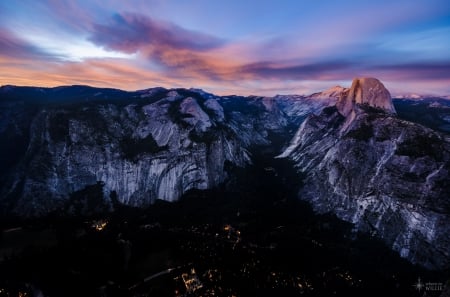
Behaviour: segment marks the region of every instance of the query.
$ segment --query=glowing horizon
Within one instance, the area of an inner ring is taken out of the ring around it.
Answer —
[[[16,85],[49,87],[77,84],[135,90],[159,86],[168,88],[185,87],[200,88],[219,95],[236,94],[248,95],[309,94],[338,85],[349,87],[354,77],[371,76],[379,78],[393,94],[410,93],[437,95],[450,95],[450,3],[444,0],[416,1],[347,1],[313,3],[309,1],[285,1],[277,4],[273,1],[228,1],[224,4],[203,0],[186,2],[180,1],[25,1],[1,1],[0,9],[0,85]]]

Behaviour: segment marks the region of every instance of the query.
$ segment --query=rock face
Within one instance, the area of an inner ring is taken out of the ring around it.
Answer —
[[[395,114],[396,112],[391,99],[390,93],[378,79],[372,78],[357,78],[353,80],[351,88],[342,94],[336,106],[341,114],[346,117],[353,111],[355,104],[366,104],[370,106],[382,109],[389,113]]]
[[[279,145],[268,138],[269,133],[286,133],[286,127],[298,124],[298,119],[337,100],[336,96],[317,100],[302,96],[279,96],[272,98],[231,96],[227,97],[218,97],[199,90],[176,89],[172,90],[158,88],[134,92],[126,92],[110,89],[98,89],[80,86],[47,89],[36,88],[2,87],[0,91],[0,148],[1,152],[0,189],[0,210],[3,214],[13,213],[25,216],[37,216],[66,207],[73,197],[81,197],[88,205],[98,191],[98,186],[102,187],[104,197],[96,204],[92,203],[83,209],[110,208],[114,198],[124,204],[134,206],[145,206],[157,199],[173,201],[190,189],[207,189],[218,185],[227,178],[226,163],[242,167],[251,162],[250,147]]]
[[[449,137],[422,126],[396,118],[388,92],[377,79],[355,79],[349,92],[344,92],[335,107],[326,107],[320,115],[311,115],[302,124],[288,147],[280,156],[294,160],[297,167],[305,176],[304,186],[299,194],[300,198],[310,202],[315,210],[322,213],[330,212],[347,221],[354,223],[357,230],[368,232],[382,239],[403,257],[430,268],[448,268],[450,264],[450,153],[450,141]]]

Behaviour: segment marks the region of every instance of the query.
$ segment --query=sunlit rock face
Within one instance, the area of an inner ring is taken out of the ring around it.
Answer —
[[[338,94],[328,94],[320,98],[301,96],[278,96],[273,98],[232,96],[220,97],[198,90],[156,88],[135,92],[126,92],[110,89],[98,89],[80,86],[48,89],[3,87],[0,93],[0,123],[1,151],[12,160],[2,159],[0,207],[3,213],[11,212],[21,215],[43,215],[59,209],[65,209],[74,193],[83,201],[83,209],[94,209],[99,207],[98,202],[106,209],[111,207],[113,197],[123,204],[133,206],[146,206],[158,199],[173,201],[190,189],[206,189],[214,187],[225,181],[228,176],[226,165],[243,167],[251,163],[250,147],[280,145],[269,139],[269,133],[286,133],[286,128],[295,125],[309,113],[316,112],[337,100]],[[103,200],[94,203],[99,188],[94,185],[103,186]],[[7,145],[13,134],[14,145]]]
[[[353,80],[351,88],[345,91],[341,96],[336,105],[340,113],[345,117],[349,115],[357,104],[364,104],[373,107],[382,109],[388,113],[395,114],[396,112],[391,99],[390,93],[378,79],[374,78],[357,78]]]
[[[450,264],[450,214],[450,141],[448,136],[416,124],[396,118],[388,92],[377,79],[356,79],[347,94],[343,94],[335,107],[327,107],[318,115],[311,115],[302,124],[288,147],[280,156],[294,160],[297,167],[305,176],[304,186],[299,194],[300,198],[311,202],[315,210],[322,213],[330,212],[347,221],[354,223],[357,230],[368,232],[382,239],[403,257],[430,268],[448,268]]]

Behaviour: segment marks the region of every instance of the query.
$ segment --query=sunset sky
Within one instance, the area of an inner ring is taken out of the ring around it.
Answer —
[[[408,93],[450,95],[450,0],[422,0],[330,1],[320,0],[264,1],[230,0],[224,1],[206,0],[202,1],[168,0],[143,1],[105,0],[68,1],[4,0],[0,2],[0,85],[12,84],[17,85],[52,86],[78,84],[134,90],[158,86],[169,87],[194,87],[218,94],[266,95],[285,94],[307,94],[337,85],[349,86],[352,78],[359,76],[373,76],[379,78],[393,94]]]

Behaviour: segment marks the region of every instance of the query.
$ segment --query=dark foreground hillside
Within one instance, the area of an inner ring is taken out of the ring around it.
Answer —
[[[235,176],[229,183],[213,190],[203,191],[191,191],[176,203],[158,202],[146,210],[139,210],[115,204],[115,213],[94,217],[60,218],[56,215],[37,221],[21,222],[4,222],[0,248],[0,296],[382,296],[431,296],[440,296],[443,285],[449,276],[448,272],[430,272],[411,265],[373,238],[353,232],[351,225],[328,215],[314,215],[309,206],[296,199],[299,177],[292,170],[292,166],[285,160],[256,157],[253,166],[245,170],[228,166],[227,170]],[[425,286],[417,289],[418,281]]]

